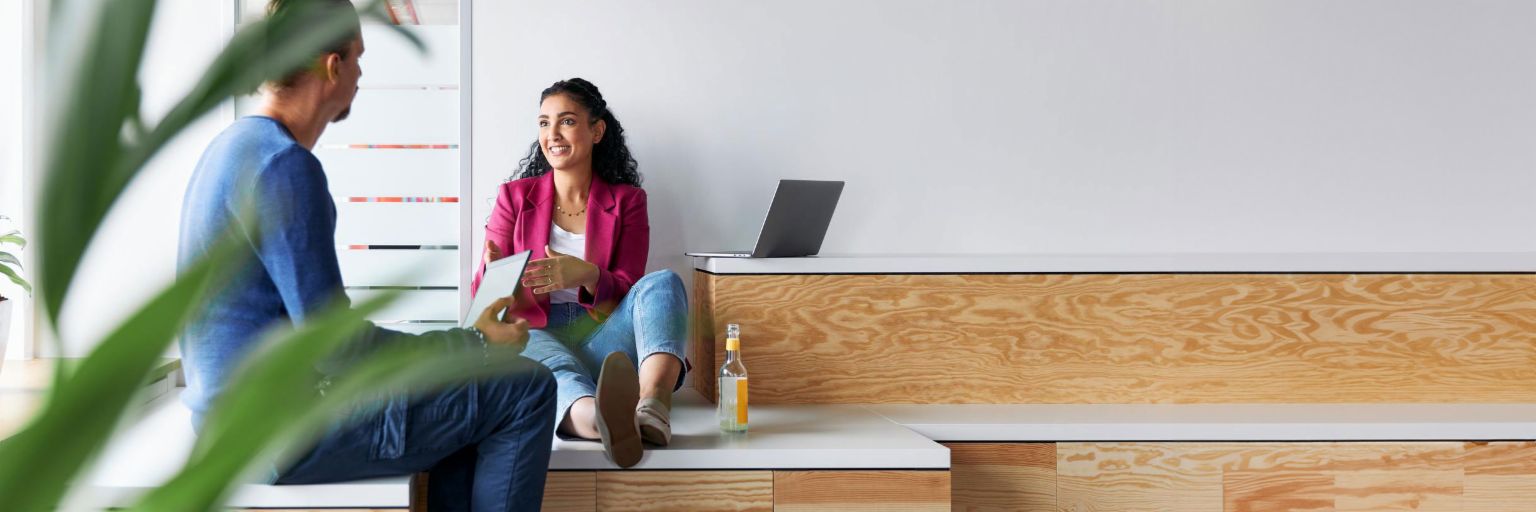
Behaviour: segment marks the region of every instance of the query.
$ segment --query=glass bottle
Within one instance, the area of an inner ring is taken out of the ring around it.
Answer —
[[[747,372],[741,358],[739,328],[738,324],[728,324],[726,338],[726,358],[719,374],[717,390],[718,417],[721,430],[728,432],[745,432],[748,427],[747,410],[748,385]]]

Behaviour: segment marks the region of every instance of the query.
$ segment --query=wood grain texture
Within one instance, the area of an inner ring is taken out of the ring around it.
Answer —
[[[1470,476],[1477,475],[1536,475],[1536,442],[1530,441],[1504,442],[1467,442],[1464,447],[1467,474]],[[1536,436],[1536,432],[1532,432],[1532,436]]]
[[[1141,511],[1146,510],[1231,511],[1461,510],[1464,485],[1463,442],[1371,443],[1062,443],[1058,445],[1058,500],[1062,511]]]
[[[1536,511],[1536,475],[1468,475],[1466,479],[1463,503],[1463,512],[1507,512],[1518,511],[1523,512]]]
[[[1470,442],[1465,444],[1466,478],[1463,504],[1465,512],[1536,511],[1536,442],[1523,441],[1519,442]]]
[[[717,401],[716,393],[717,379],[721,364],[715,363],[716,343],[721,344],[723,357],[723,339],[725,331],[725,323],[720,323],[716,329],[713,301],[713,281],[706,273],[695,272],[691,299],[689,358],[695,365],[708,366],[704,368],[695,368],[691,375],[692,387],[712,403]]]
[[[592,512],[596,510],[596,473],[592,471],[550,471],[547,476],[542,507],[543,512]]]
[[[1536,275],[1436,274],[820,275],[713,275],[697,272],[699,323],[709,322],[708,333],[721,333],[726,322],[742,323],[744,360],[753,376],[754,403],[1188,403],[1536,402],[1536,283]],[[722,341],[711,335],[716,368],[723,357]]]
[[[1056,446],[1052,443],[944,443],[951,455],[951,509],[958,512],[1004,511],[1035,511],[1048,512],[1057,510],[1056,483]]]
[[[950,492],[951,476],[948,471],[774,471],[773,476],[773,509],[780,512],[844,511],[857,510],[886,511],[949,511],[951,499]]]
[[[696,510],[769,511],[773,509],[774,489],[774,476],[768,471],[601,471],[596,474],[597,506],[598,511],[692,511]]]

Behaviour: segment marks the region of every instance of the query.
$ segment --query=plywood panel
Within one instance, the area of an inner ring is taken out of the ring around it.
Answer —
[[[1051,443],[945,443],[951,454],[951,498],[952,510],[959,512],[1005,511],[1057,511],[1056,486],[1056,446]]]
[[[720,323],[717,331],[714,313],[713,290],[714,280],[702,272],[695,272],[693,292],[691,299],[689,358],[696,367],[691,376],[692,386],[711,402],[716,402],[716,381],[721,364],[716,363],[715,348],[717,337],[722,347],[723,358],[723,337],[725,330],[725,323]]]
[[[1464,483],[1462,442],[1429,442],[1421,443],[1062,443],[1058,445],[1058,495],[1061,511],[1122,511],[1165,510],[1197,511],[1362,510],[1461,510]]]
[[[1536,442],[1521,441],[1517,442],[1470,442],[1465,445],[1465,466],[1466,480],[1463,504],[1466,512],[1536,511]]]
[[[1180,444],[1115,444],[1059,443],[1058,448],[1058,508],[1067,512],[1157,512],[1177,510],[1183,512],[1219,512],[1223,511],[1222,490],[1222,466],[1227,452]]]
[[[1470,475],[1466,477],[1463,505],[1464,512],[1503,512],[1536,510],[1536,475]]]
[[[592,471],[549,471],[546,482],[542,510],[546,512],[591,512],[596,510],[596,474]]]
[[[882,511],[950,511],[950,473],[946,471],[774,471],[773,509],[778,512],[845,511],[859,510]]]
[[[742,323],[744,358],[754,376],[753,400],[758,403],[1163,403],[1536,402],[1536,309],[1536,275],[1334,274],[821,275],[711,275],[699,272],[696,279],[704,291],[697,307],[708,310],[709,333],[723,332],[725,322]],[[716,368],[722,357],[721,340],[711,337]]]
[[[1536,442],[1528,441],[1504,442],[1469,442],[1464,445],[1466,470],[1468,475],[1536,475]]]
[[[596,476],[597,496],[597,510],[602,511],[685,511],[701,510],[722,511],[769,511],[773,509],[774,485],[772,472],[764,471],[599,471]]]

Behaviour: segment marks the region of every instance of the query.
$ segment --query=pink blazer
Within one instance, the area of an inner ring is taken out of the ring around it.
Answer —
[[[579,301],[597,320],[606,319],[636,281],[644,275],[649,249],[649,231],[646,194],[642,189],[628,185],[611,185],[594,176],[589,191],[585,239],[585,259],[600,269],[595,295],[581,288]],[[554,204],[553,171],[544,175],[512,181],[501,186],[497,202],[486,228],[487,239],[495,242],[504,254],[511,255],[526,250],[532,251],[531,259],[546,258],[545,247],[549,242]],[[519,286],[520,306],[510,313],[529,320],[531,327],[540,328],[548,326],[549,295],[535,297],[528,289]],[[483,261],[472,282],[472,292],[478,290],[485,269]]]

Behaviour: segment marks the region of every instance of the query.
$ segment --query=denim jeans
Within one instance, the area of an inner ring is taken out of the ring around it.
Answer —
[[[310,484],[404,475],[428,470],[428,509],[434,512],[540,510],[552,443],[555,382],[549,370],[530,362],[508,370],[508,376],[454,387],[413,400],[393,400],[381,411],[354,422],[338,425],[322,437],[318,444],[276,477],[275,484]]]
[[[557,406],[554,410],[556,424],[563,420],[572,404],[580,398],[595,395],[595,383],[604,359],[612,352],[623,352],[637,366],[647,357],[656,354],[671,354],[685,365],[673,389],[681,387],[688,363],[685,358],[687,319],[687,301],[681,279],[671,270],[660,270],[644,276],[635,283],[605,322],[597,323],[580,304],[570,303],[552,304],[547,328],[530,330],[530,339],[522,356],[538,361],[551,370],[558,384]]]

